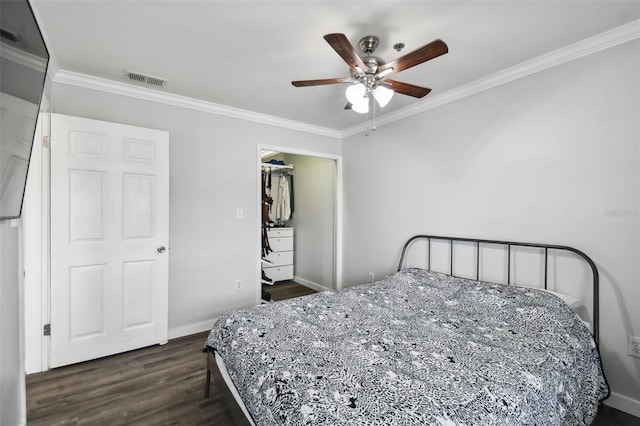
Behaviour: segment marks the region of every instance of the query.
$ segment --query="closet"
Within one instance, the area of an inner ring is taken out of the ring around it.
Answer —
[[[273,160],[261,164],[262,174],[262,272],[262,283],[272,285],[278,281],[290,280],[294,279],[294,229],[291,225],[292,218],[295,211],[295,198],[293,192],[293,164],[286,165],[283,160]]]
[[[320,291],[335,289],[336,199],[336,160],[308,155],[262,150],[258,171],[262,178],[262,192],[261,196],[262,212],[262,252],[260,265],[261,269],[263,289],[268,293],[272,285],[284,281],[293,281],[298,284]],[[288,197],[281,197],[283,191],[288,193]],[[265,246],[268,241],[270,250]]]

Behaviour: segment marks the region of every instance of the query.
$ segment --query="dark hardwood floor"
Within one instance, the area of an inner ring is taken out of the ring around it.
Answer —
[[[262,288],[271,294],[273,301],[277,301],[306,295],[316,293],[316,291],[302,285],[296,283],[292,281],[282,281],[276,283],[273,285],[263,284]]]
[[[233,425],[230,415],[220,396],[218,383],[212,382],[210,398],[204,399],[206,357],[202,350],[208,331],[172,340],[164,346],[155,346],[56,369],[27,376],[27,420],[29,425],[209,425],[223,426]],[[640,426],[640,419],[603,405],[593,425]],[[274,299],[314,290],[296,289],[290,282],[270,286]]]
[[[208,332],[172,340],[164,346],[155,346],[56,369],[27,376],[27,421],[29,425],[194,425],[213,424],[217,425],[232,424],[225,406],[213,385],[210,399],[203,399],[206,367],[206,358],[202,348]]]
[[[594,421],[591,426],[640,426],[640,418],[636,417],[603,404],[602,404]]]

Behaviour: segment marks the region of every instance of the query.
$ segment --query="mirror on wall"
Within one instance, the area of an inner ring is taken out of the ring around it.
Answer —
[[[49,54],[28,0],[16,0],[14,1],[0,1],[0,160],[0,220],[20,218],[30,156],[32,148],[39,109],[44,87],[47,68],[49,60]]]

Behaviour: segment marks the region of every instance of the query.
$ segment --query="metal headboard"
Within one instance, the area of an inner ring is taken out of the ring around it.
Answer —
[[[450,270],[449,275],[453,276],[454,242],[467,242],[476,244],[476,280],[479,280],[480,258],[480,244],[487,244],[505,246],[507,247],[507,284],[511,284],[511,247],[528,247],[544,249],[544,288],[547,289],[548,261],[548,249],[571,252],[583,258],[591,268],[593,277],[593,334],[594,340],[598,345],[599,337],[599,275],[597,267],[591,258],[581,251],[571,247],[558,245],[535,243],[479,239],[444,236],[426,235],[417,235],[410,238],[404,245],[398,267],[398,271],[402,270],[407,250],[412,243],[417,240],[427,240],[428,244],[427,270],[431,270],[431,240],[440,240],[449,241],[450,245]]]

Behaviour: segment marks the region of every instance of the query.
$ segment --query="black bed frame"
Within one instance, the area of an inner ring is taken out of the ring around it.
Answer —
[[[583,252],[572,247],[557,245],[508,241],[466,238],[445,236],[425,235],[417,235],[410,238],[404,245],[398,267],[398,271],[402,270],[408,248],[413,243],[418,240],[427,240],[428,245],[427,270],[431,270],[431,240],[438,240],[450,241],[450,266],[449,275],[453,276],[454,249],[456,242],[472,243],[476,244],[476,280],[479,280],[480,270],[480,253],[481,245],[492,245],[505,246],[507,250],[507,284],[511,284],[511,247],[526,247],[544,249],[544,288],[547,289],[548,255],[548,250],[571,252],[583,258],[591,268],[593,277],[593,334],[594,340],[598,345],[599,329],[599,276],[597,268],[592,259]],[[245,425],[249,424],[222,377],[215,361],[215,355],[211,352],[207,352],[207,366],[205,396],[209,398],[211,377],[214,374],[214,380],[218,385],[227,406],[234,421],[238,425]]]
[[[583,258],[591,268],[593,279],[592,289],[593,291],[592,307],[593,323],[593,335],[595,343],[598,344],[599,334],[599,275],[597,267],[591,258],[581,251],[572,247],[559,245],[508,241],[454,237],[446,236],[424,235],[417,235],[410,238],[404,245],[397,271],[402,270],[407,250],[412,243],[418,240],[427,240],[428,245],[427,266],[426,270],[431,270],[431,240],[438,240],[449,241],[450,247],[450,262],[448,275],[455,276],[453,269],[455,242],[475,243],[476,247],[476,275],[475,279],[479,281],[480,269],[480,257],[481,245],[495,245],[507,247],[507,284],[511,284],[511,247],[521,247],[538,248],[544,250],[544,289],[547,289],[548,273],[548,255],[549,250],[571,252]]]

